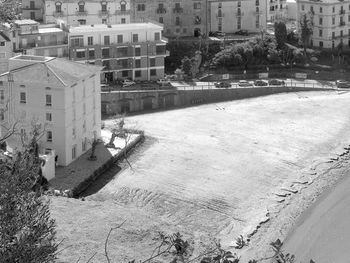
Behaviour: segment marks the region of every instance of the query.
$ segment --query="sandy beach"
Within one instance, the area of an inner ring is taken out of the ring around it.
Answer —
[[[133,168],[122,162],[120,172],[103,188],[83,201],[71,199],[52,198],[52,214],[57,220],[59,238],[64,238],[63,246],[68,246],[60,255],[60,262],[75,262],[81,255],[81,261],[86,260],[96,251],[95,263],[104,260],[103,251],[104,240],[110,228],[124,221],[123,230],[117,232],[110,238],[111,256],[118,262],[146,258],[157,244],[157,232],[170,233],[180,231],[195,247],[195,255],[205,243],[217,237],[225,247],[231,249],[236,237],[241,235],[250,240],[248,247],[235,251],[242,256],[242,261],[252,258],[262,258],[270,255],[269,243],[278,238],[284,239],[296,223],[299,216],[307,208],[328,188],[345,174],[348,155],[344,148],[350,144],[350,103],[350,94],[327,91],[283,94],[195,107],[130,117],[126,121],[130,127],[144,130],[147,137],[145,143],[129,158]],[[292,237],[290,249],[294,251]]]

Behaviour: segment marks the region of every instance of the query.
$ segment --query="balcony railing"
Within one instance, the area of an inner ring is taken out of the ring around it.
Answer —
[[[130,10],[122,10],[124,11],[120,10],[116,10],[115,13],[117,15],[130,15],[131,11],[130,13]]]
[[[61,12],[54,11],[53,14],[54,17],[63,17],[64,16],[64,12],[60,11]]]
[[[344,10],[340,10],[339,13],[340,15],[344,15],[345,14],[345,10],[343,9]]]
[[[99,17],[102,17],[109,16],[109,11],[105,10],[105,11],[100,10],[99,13]]]
[[[76,11],[76,15],[79,16],[87,16],[88,12],[86,11]]]
[[[339,24],[339,26],[345,26],[345,22],[343,21],[342,20]]]
[[[156,11],[157,14],[165,14],[166,13],[166,9],[164,8],[158,8]]]
[[[173,9],[173,13],[178,14],[183,13],[183,8],[179,7],[180,8],[175,8]]]

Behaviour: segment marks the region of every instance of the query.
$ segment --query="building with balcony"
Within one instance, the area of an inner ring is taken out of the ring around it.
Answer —
[[[113,1],[111,0],[83,0],[79,1],[67,0],[45,0],[45,8],[44,23],[54,23],[58,20],[62,21],[66,24],[71,26],[97,24],[117,24],[130,23],[130,0]]]
[[[175,0],[177,1],[169,0],[131,0],[131,20],[134,21],[150,21],[149,20],[157,22],[164,26],[164,30],[163,34],[167,36],[199,36],[200,34],[204,34],[208,35],[209,15],[209,9],[208,0],[195,0],[191,1],[185,0]]]
[[[284,21],[288,19],[287,4],[287,0],[266,0],[268,1],[267,12],[268,12],[267,17],[267,21],[273,23],[279,21]]]
[[[210,31],[219,31],[227,33],[233,33],[240,30],[246,30],[250,32],[261,32],[266,30],[267,22],[267,10],[268,4],[266,0],[256,0],[234,1],[228,1],[208,0],[210,5]]]
[[[56,24],[46,24],[48,25],[39,24],[37,21],[26,19],[22,20],[18,20],[14,21],[12,26],[7,25],[3,25],[7,32],[12,43],[13,52],[26,54],[31,55],[43,56],[60,57],[68,57],[68,42],[67,33],[63,30]]]
[[[69,55],[70,59],[75,61],[103,66],[101,77],[102,82],[113,82],[119,79],[146,80],[152,80],[164,77],[164,59],[168,54],[166,50],[166,45],[167,41],[162,37],[162,31],[163,27],[152,23],[132,23],[130,24],[124,24],[108,25],[104,24],[96,25],[72,27],[69,28]]]
[[[316,1],[306,0],[297,0],[297,21],[301,19],[301,14],[306,14],[313,22],[313,33],[309,45],[315,47],[332,49],[341,45],[345,48],[350,48],[350,1],[334,0],[320,0]],[[299,23],[297,23],[298,27]]]
[[[34,125],[41,124],[42,135],[38,142],[40,153],[46,153],[54,150],[58,157],[58,164],[66,166],[88,150],[91,146],[91,139],[100,137],[101,120],[100,77],[100,67],[76,63],[65,59],[46,57],[20,55],[9,59],[9,71],[0,76],[0,108],[6,108],[5,112],[0,110],[1,133],[6,133],[5,127],[11,127],[15,122],[18,132],[6,140],[8,148],[15,150],[23,146],[22,141],[30,140],[30,133]]]
[[[21,8],[22,14],[22,19],[29,19],[34,20],[39,22],[43,22],[44,13],[45,5],[45,0],[22,0]]]

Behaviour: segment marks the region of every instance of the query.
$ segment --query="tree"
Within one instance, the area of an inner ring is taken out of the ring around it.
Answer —
[[[47,199],[41,195],[43,190],[40,186],[41,177],[41,161],[37,154],[37,140],[34,135],[30,144],[23,152],[19,152],[12,160],[0,161],[0,254],[1,262],[16,262],[20,263],[31,262],[54,262],[56,257],[57,245],[55,242],[55,221],[50,218],[49,203]]]
[[[310,41],[310,37],[312,36],[313,30],[313,24],[312,19],[311,19],[309,14],[305,13],[306,14],[302,14],[299,21],[300,31],[300,36],[302,44],[304,48],[304,54],[306,57],[306,49]]]
[[[282,22],[275,22],[274,26],[275,32],[275,36],[277,44],[277,47],[282,50],[285,45],[287,38],[287,31],[285,23],[281,21]]]
[[[12,22],[12,21],[20,18],[20,13],[21,1],[17,0],[2,0],[0,6],[0,22]]]
[[[191,74],[192,66],[192,62],[190,58],[186,56],[186,57],[183,58],[181,62],[182,62],[181,68],[186,75],[190,76]]]

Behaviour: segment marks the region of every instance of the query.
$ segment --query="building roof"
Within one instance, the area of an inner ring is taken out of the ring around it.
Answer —
[[[10,67],[10,72],[4,73],[3,76],[12,72],[14,81],[27,82],[35,82],[46,83],[51,86],[58,87],[66,87],[74,84],[83,79],[85,79],[93,75],[99,73],[102,68],[97,66],[79,63],[59,58],[35,56],[20,55],[9,59]],[[11,66],[11,63],[15,65]]]
[[[157,30],[161,30],[164,28],[163,27],[153,23],[148,22],[146,23],[139,23],[119,24],[108,25],[106,24],[86,25],[83,25],[75,27],[70,27],[69,32],[72,33],[82,33],[102,31],[123,31],[144,30],[151,30],[149,29]]]
[[[0,38],[1,38],[6,41],[8,42],[11,41],[8,37],[4,32],[0,31]]]
[[[49,28],[39,28],[38,31],[40,33],[52,33],[63,32],[63,30],[59,28],[55,27],[51,27]]]
[[[23,19],[21,20],[16,20],[15,19],[14,24],[21,25],[28,25],[39,24],[38,22],[30,19]]]

